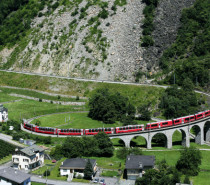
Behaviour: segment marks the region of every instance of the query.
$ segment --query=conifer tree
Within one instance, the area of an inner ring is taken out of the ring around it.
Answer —
[[[88,158],[88,163],[87,161],[86,166],[84,170],[84,179],[91,180],[92,178],[93,172],[93,168],[91,163],[89,159]]]

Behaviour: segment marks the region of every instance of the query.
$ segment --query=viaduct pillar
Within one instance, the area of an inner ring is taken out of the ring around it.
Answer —
[[[207,129],[206,136],[206,142],[210,142],[210,124],[205,125],[207,126],[206,129]]]
[[[204,144],[204,125],[200,125],[199,128],[201,129],[196,131],[195,143],[202,145]]]
[[[190,143],[189,130],[187,129],[182,130],[181,128],[182,136],[182,146],[186,147],[190,147]]]

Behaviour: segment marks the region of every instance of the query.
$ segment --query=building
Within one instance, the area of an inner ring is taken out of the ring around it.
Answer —
[[[30,180],[31,175],[24,173],[18,170],[14,170],[14,169],[10,167],[8,168],[0,169],[0,184],[3,185],[31,185],[31,178]]]
[[[18,169],[31,170],[40,166],[43,164],[44,164],[44,149],[36,145],[31,145],[33,146],[30,146],[20,150],[16,150],[14,154],[12,156],[13,167],[16,169]]]
[[[60,167],[60,175],[63,176],[68,175],[68,180],[70,181],[72,180],[74,175],[77,177],[79,174],[82,177],[84,177],[84,170],[88,161],[88,159],[78,158],[72,158],[70,159],[66,159],[62,164]],[[92,165],[94,173],[96,173],[97,169],[97,167],[96,160],[94,159],[89,159]]]
[[[8,120],[8,109],[5,108],[5,106],[4,108],[2,104],[0,104],[0,122],[7,122]]]
[[[125,170],[126,168],[127,174],[127,179],[131,180],[135,180],[139,177],[142,177],[142,175],[146,169],[154,168],[155,160],[155,156],[151,156],[135,155],[128,155],[126,161]]]

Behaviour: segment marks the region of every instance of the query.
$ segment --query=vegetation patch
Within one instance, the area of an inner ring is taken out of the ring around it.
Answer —
[[[208,30],[210,29],[209,8],[209,0],[202,0],[204,1],[197,0],[192,7],[183,10],[181,18],[181,27],[179,28],[176,40],[163,54],[160,60],[160,65],[163,70],[164,74],[167,74],[167,78],[162,82],[172,84],[173,82],[173,76],[176,75],[176,82],[179,86],[183,84],[183,80],[186,76],[192,81],[194,85],[205,87],[209,81],[209,74],[210,64],[209,60],[210,56],[209,54],[210,46],[210,34]],[[173,73],[169,73],[169,71],[173,71]]]
[[[9,155],[15,151],[15,146],[8,143],[2,140],[0,140],[0,160]]]
[[[101,176],[110,177],[116,177],[120,175],[117,171],[115,171],[103,170]]]
[[[143,35],[141,45],[143,47],[148,47],[153,45],[154,43],[154,41],[151,35],[154,29],[154,25],[153,21],[155,16],[155,8],[156,8],[158,4],[158,0],[143,0],[144,3],[146,3],[146,5],[143,11],[145,18],[143,21]]]

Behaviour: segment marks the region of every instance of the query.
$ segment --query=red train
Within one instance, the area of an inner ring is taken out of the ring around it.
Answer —
[[[205,110],[207,111],[196,113],[198,114],[177,118],[172,120],[168,120],[159,122],[151,123],[147,123],[146,127],[144,129],[144,125],[130,125],[121,127],[101,128],[81,129],[71,129],[73,128],[67,129],[62,129],[46,127],[40,127],[32,124],[26,123],[24,123],[24,128],[31,131],[45,134],[56,135],[70,135],[74,136],[85,135],[95,135],[99,133],[100,132],[104,132],[107,134],[117,134],[135,132],[140,132],[145,130],[149,130],[162,128],[166,127],[175,126],[180,124],[184,124],[196,121],[197,120],[202,119],[206,117],[210,117],[210,110]]]

